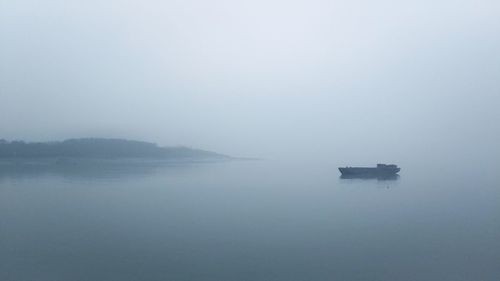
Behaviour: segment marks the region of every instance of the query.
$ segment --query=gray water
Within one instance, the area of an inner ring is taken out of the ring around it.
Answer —
[[[166,280],[260,280],[264,281],[323,280],[461,280],[500,281],[500,178],[496,171],[476,167],[415,165],[403,167],[399,178],[389,180],[373,179],[341,179],[336,168],[337,163],[291,162],[269,160],[157,165],[145,164],[22,165],[2,167],[0,174],[0,281],[35,281]]]

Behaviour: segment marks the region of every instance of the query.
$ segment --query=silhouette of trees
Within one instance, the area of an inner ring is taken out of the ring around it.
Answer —
[[[59,158],[160,158],[227,158],[227,156],[222,155],[212,152],[182,147],[160,147],[153,143],[138,141],[119,139],[86,138],[82,139],[71,139],[60,142],[37,142],[27,143],[19,140],[13,141],[0,140],[0,158],[48,158],[52,157]]]

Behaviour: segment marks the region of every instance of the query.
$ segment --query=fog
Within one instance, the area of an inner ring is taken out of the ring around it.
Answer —
[[[500,26],[500,1],[358,1],[286,1],[282,0],[224,1],[18,1],[0,0],[0,138],[44,141],[80,137],[119,137],[156,142],[162,145],[185,145],[233,155],[272,158],[334,159],[343,164],[371,164],[383,161],[401,163],[447,160],[494,163],[500,158]]]

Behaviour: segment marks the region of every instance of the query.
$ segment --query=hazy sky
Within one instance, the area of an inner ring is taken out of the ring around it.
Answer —
[[[199,0],[167,1],[47,1],[0,0],[0,139],[49,140],[91,136],[132,138],[170,145],[182,144],[236,155],[275,156],[290,154],[335,156],[360,162],[387,161],[409,161],[410,155],[453,157],[474,161],[477,156],[500,160],[500,0],[340,1],[300,0],[204,1]]]

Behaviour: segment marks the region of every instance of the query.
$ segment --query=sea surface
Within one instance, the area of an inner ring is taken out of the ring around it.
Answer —
[[[341,179],[337,169],[338,163],[263,160],[259,161],[233,161],[214,163],[60,163],[56,164],[22,163],[0,165],[0,281],[146,281],[150,280],[195,281],[306,281],[349,280],[487,281],[500,281],[500,172],[479,167],[417,165],[403,166],[400,177],[391,179]]]

